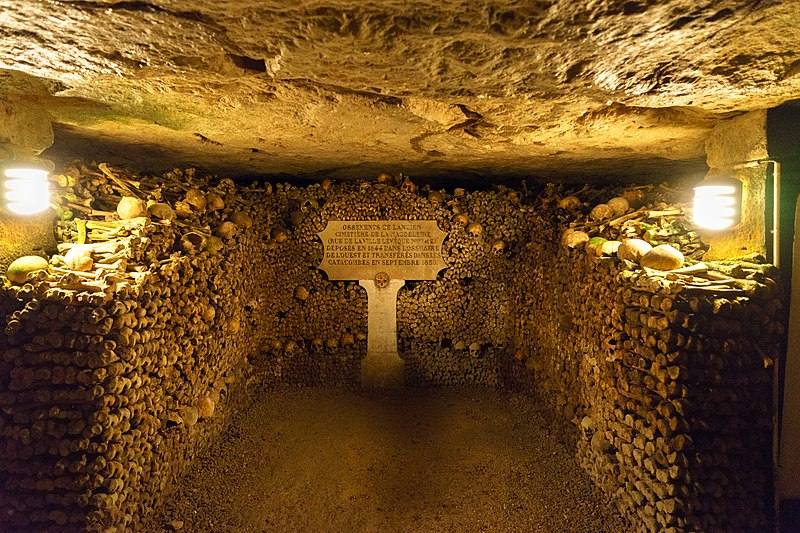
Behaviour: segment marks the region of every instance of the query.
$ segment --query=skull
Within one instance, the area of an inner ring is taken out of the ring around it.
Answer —
[[[216,232],[218,236],[222,238],[227,240],[232,238],[236,235],[238,227],[233,222],[229,221],[225,221],[220,224],[217,228]]]
[[[288,239],[288,235],[286,231],[281,227],[274,227],[271,231],[271,237],[274,242],[279,243],[283,243]]]
[[[501,254],[505,251],[506,247],[506,243],[501,239],[496,239],[492,244],[492,253],[496,255],[500,255]]]
[[[207,239],[205,248],[210,254],[214,255],[220,252],[224,248],[224,244],[220,237],[212,236]]]
[[[468,223],[469,221],[467,215],[463,213],[457,213],[453,218],[453,224],[460,227],[465,227]]]
[[[570,211],[575,210],[581,207],[582,203],[579,198],[573,195],[572,195],[561,198],[558,202],[557,207],[560,209],[568,210]]]
[[[184,201],[190,205],[194,210],[200,212],[204,212],[206,208],[207,204],[206,196],[200,190],[196,188],[192,188],[186,192]]]
[[[444,201],[444,196],[441,192],[437,191],[430,191],[428,195],[428,200],[435,206],[440,206]]]
[[[215,211],[223,209],[225,205],[224,199],[217,193],[213,192],[209,192],[206,196],[207,208],[210,211]]]
[[[290,355],[296,352],[299,348],[298,344],[294,341],[290,340],[285,343],[284,349],[285,353],[286,353]]]
[[[384,288],[388,286],[390,279],[389,275],[384,272],[379,272],[375,277],[375,284],[377,288]]]
[[[469,353],[472,357],[476,358],[479,356],[481,349],[481,344],[477,341],[470,344],[468,350],[469,348]]]
[[[417,187],[409,178],[405,178],[402,183],[400,188],[404,191],[410,193],[415,193],[417,189]]]
[[[300,285],[295,288],[294,294],[295,298],[301,301],[306,301],[310,294],[309,290],[305,286]]]
[[[191,254],[199,253],[204,248],[206,241],[206,237],[198,232],[188,232],[181,237],[181,247],[184,252]]]
[[[467,225],[467,230],[470,234],[474,236],[478,236],[482,235],[483,231],[482,225],[476,222],[472,222]]]

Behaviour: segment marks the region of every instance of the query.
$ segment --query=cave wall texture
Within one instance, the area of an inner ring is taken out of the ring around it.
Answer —
[[[58,250],[49,267],[0,288],[0,480],[0,528],[117,531],[137,527],[203,449],[218,436],[237,407],[246,403],[253,390],[277,384],[356,386],[366,347],[366,296],[356,282],[327,281],[317,267],[324,251],[316,235],[333,219],[433,219],[448,234],[441,251],[448,266],[435,281],[409,283],[398,296],[398,336],[409,385],[463,384],[519,388],[542,398],[566,427],[572,425],[579,461],[637,531],[766,531],[770,523],[771,364],[780,355],[783,327],[780,293],[772,266],[742,261],[708,262],[711,278],[648,270],[598,245],[634,235],[680,247],[693,266],[706,249],[686,219],[682,194],[668,187],[574,187],[574,195],[555,185],[529,190],[431,190],[384,174],[377,180],[245,186],[178,170],[154,177],[131,175],[119,169],[78,165],[53,179],[63,203]],[[112,207],[132,192],[154,201],[145,215],[119,221]],[[631,200],[620,217],[598,219],[592,207],[624,192]],[[75,262],[72,251],[89,254],[90,264]]]
[[[618,261],[593,258],[581,250],[567,250],[551,242],[531,251],[523,261],[527,273],[520,280],[513,351],[530,374],[514,366],[513,372],[555,411],[578,427],[577,456],[582,466],[614,502],[636,531],[769,531],[772,523],[772,366],[782,352],[783,324],[780,290],[759,292],[747,298],[735,293],[714,293],[655,281],[646,274],[630,272]]]
[[[703,171],[703,143],[716,123],[746,111],[770,108],[800,95],[799,1],[731,0],[699,3],[687,0],[515,1],[364,1],[149,0],[144,2],[5,0],[0,18],[0,107],[13,131],[0,124],[0,141],[34,149],[46,148],[54,131],[56,143],[49,156],[59,161],[74,155],[162,170],[181,163],[232,175],[281,173],[322,177],[373,174],[383,170],[430,176],[476,177],[533,176],[558,179],[663,178]]]
[[[770,520],[770,363],[780,354],[781,314],[769,268],[742,261],[718,266],[739,285],[708,291],[681,280],[665,280],[615,258],[560,246],[562,229],[586,221],[586,208],[617,193],[612,187],[587,189],[579,212],[560,211],[543,191],[498,189],[432,196],[391,181],[237,186],[228,180],[210,182],[191,171],[175,171],[142,181],[154,197],[175,206],[191,186],[224,197],[226,209],[192,214],[173,224],[153,219],[125,229],[122,249],[97,250],[92,274],[65,271],[57,258],[50,272],[0,292],[0,451],[0,527],[107,528],[133,526],[220,431],[251,389],[277,383],[354,385],[366,347],[366,297],[356,282],[328,282],[314,267],[323,252],[315,236],[328,218],[432,218],[448,233],[444,253],[450,267],[434,282],[408,283],[398,298],[399,348],[407,363],[409,384],[472,384],[520,387],[541,396],[564,421],[578,428],[577,457],[637,530],[767,530]],[[4,0],[0,14],[0,159],[42,153],[63,166],[75,156],[162,173],[179,164],[229,176],[356,177],[386,171],[477,185],[523,177],[579,182],[643,182],[692,176],[764,155],[764,110],[800,96],[800,1],[734,0],[700,3],[684,0],[401,1],[111,0]],[[71,171],[81,187],[102,197],[120,194],[95,166]],[[238,232],[218,242],[213,230],[239,212]],[[766,229],[751,227],[755,243]]]

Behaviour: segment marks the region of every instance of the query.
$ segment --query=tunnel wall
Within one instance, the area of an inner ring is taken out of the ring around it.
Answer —
[[[555,242],[530,249],[525,262],[530,268],[520,283],[517,305],[515,349],[517,362],[514,374],[517,383],[544,399],[557,414],[577,427],[577,456],[582,466],[634,526],[643,531],[769,531],[772,517],[772,366],[781,352],[784,335],[780,291],[765,274],[776,277],[774,268],[740,262],[727,263],[733,277],[749,279],[726,286],[698,286],[633,269],[615,257],[599,258],[582,248],[572,250]]]
[[[434,282],[408,282],[398,297],[398,338],[409,385],[468,384],[520,387],[543,398],[563,420],[578,426],[577,453],[584,467],[638,529],[755,529],[768,521],[770,406],[770,374],[763,363],[775,354],[780,336],[777,304],[763,268],[745,263],[725,266],[737,279],[737,287],[700,291],[643,272],[638,266],[560,245],[562,229],[584,219],[592,202],[613,196],[611,189],[584,190],[584,202],[575,210],[559,208],[557,187],[527,195],[508,189],[447,193],[419,190],[409,181],[362,182],[236,187],[230,180],[210,181],[181,170],[152,180],[116,172],[145,195],[171,204],[179,214],[175,220],[137,219],[99,247],[89,272],[72,272],[57,255],[49,272],[33,274],[23,286],[5,285],[0,292],[0,431],[1,529],[133,530],[208,444],[255,389],[278,383],[305,385],[356,385],[366,346],[366,295],[356,282],[331,282],[317,268],[324,250],[317,236],[328,220],[434,219],[447,234],[442,251],[447,267]],[[87,218],[107,217],[119,185],[94,167],[71,168],[72,185],[55,196],[69,198],[73,209],[91,204]],[[75,240],[75,221],[60,223],[61,241]],[[202,207],[187,202],[193,188],[203,193]],[[224,207],[210,207],[212,194],[223,200]],[[696,241],[682,246],[697,253]]]
[[[150,222],[116,241],[118,246],[106,249],[129,266],[128,277],[100,269],[90,272],[53,271],[22,286],[5,286],[0,297],[0,318],[5,334],[0,336],[0,402],[3,457],[0,461],[1,530],[94,531],[136,530],[138,521],[163,497],[199,451],[220,432],[231,412],[245,401],[248,360],[258,349],[263,328],[259,315],[246,313],[251,299],[267,280],[257,266],[267,244],[260,236],[269,217],[255,218],[256,224],[227,242],[224,253],[175,254],[172,249],[181,229],[170,223]],[[204,222],[214,224],[230,214],[205,214]],[[221,195],[230,197],[230,191],[219,189]]]
[[[0,290],[0,451],[0,529],[64,531],[135,531],[152,508],[165,498],[196,455],[218,436],[232,415],[254,389],[279,383],[306,385],[357,385],[360,361],[366,350],[366,295],[356,282],[329,282],[316,267],[324,253],[317,236],[329,219],[433,218],[450,233],[445,256],[450,267],[435,283],[410,283],[398,300],[400,350],[408,362],[410,384],[468,383],[500,386],[513,296],[511,256],[517,254],[531,229],[530,214],[514,191],[462,193],[448,201],[384,183],[298,186],[269,184],[237,189],[230,180],[210,182],[189,172],[176,171],[151,181],[116,171],[115,181],[94,167],[79,166],[68,170],[70,185],[53,196],[68,199],[60,210],[90,220],[84,228],[92,246],[93,267],[75,270],[65,261],[80,232],[75,220],[59,223],[60,254],[51,258],[51,271],[32,274],[23,285],[4,284]],[[145,196],[172,205],[179,215],[162,221],[155,213],[120,224],[102,198],[116,198],[119,179]],[[223,200],[224,207],[211,209],[210,200],[188,204],[190,188]],[[455,215],[463,213],[482,224],[471,226]]]
[[[313,267],[322,261],[323,248],[318,236],[329,220],[433,219],[448,234],[442,252],[448,266],[435,281],[423,282],[407,281],[397,298],[398,350],[406,362],[408,384],[464,384],[501,385],[507,363],[506,346],[511,330],[510,320],[517,259],[540,220],[521,204],[519,194],[511,190],[463,192],[449,197],[418,192],[409,181],[405,187],[366,182],[359,184],[339,184],[326,191],[319,184],[307,187],[277,186],[272,196],[278,227],[286,230],[288,240],[268,255],[267,263],[274,265],[274,286],[284,288],[274,293],[264,311],[269,316],[270,348],[269,357],[277,358],[284,380],[303,383],[357,383],[360,360],[366,353],[367,295],[356,281],[328,281],[323,272]],[[314,366],[322,353],[340,352],[337,347],[353,345],[353,356],[328,365],[328,371],[320,373]],[[309,295],[302,301],[297,298],[298,288]],[[287,344],[293,348],[287,357]]]

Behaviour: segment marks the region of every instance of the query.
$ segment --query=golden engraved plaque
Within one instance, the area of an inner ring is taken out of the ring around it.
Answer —
[[[407,280],[433,280],[446,265],[441,255],[441,248],[446,235],[434,220],[412,221],[390,220],[386,221],[331,221],[319,235],[324,245],[324,256],[319,268],[326,272],[330,280],[357,280],[368,294],[368,321],[367,354],[361,364],[362,385],[374,387],[402,387],[404,376],[404,361],[398,356],[396,306],[397,294]]]
[[[319,234],[324,246],[324,256],[319,268],[326,272],[330,280],[374,280],[379,273],[391,279],[412,280],[434,280],[440,270],[447,266],[442,258],[441,249],[446,233],[440,230],[435,220],[410,220],[360,221],[329,221],[325,229]]]

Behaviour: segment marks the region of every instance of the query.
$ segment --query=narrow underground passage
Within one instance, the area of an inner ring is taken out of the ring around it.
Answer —
[[[422,0],[406,1],[302,0],[1,0],[0,38],[0,532],[303,531],[597,531],[737,533],[800,532],[800,255],[798,196],[800,192],[800,24],[797,1],[580,0]]]
[[[756,249],[744,259],[713,259],[711,243],[688,215],[691,189],[670,184],[578,185],[536,183],[467,189],[458,184],[438,187],[397,174],[303,184],[264,180],[248,184],[184,168],[156,176],[104,164],[75,163],[61,167],[48,178],[56,211],[35,219],[5,219],[9,228],[29,234],[38,227],[42,242],[18,241],[0,293],[3,475],[0,526],[13,531],[607,531],[766,531],[771,523],[772,363],[781,351],[784,326],[777,272],[750,240],[736,243]],[[740,183],[760,183],[762,169],[747,169]]]

